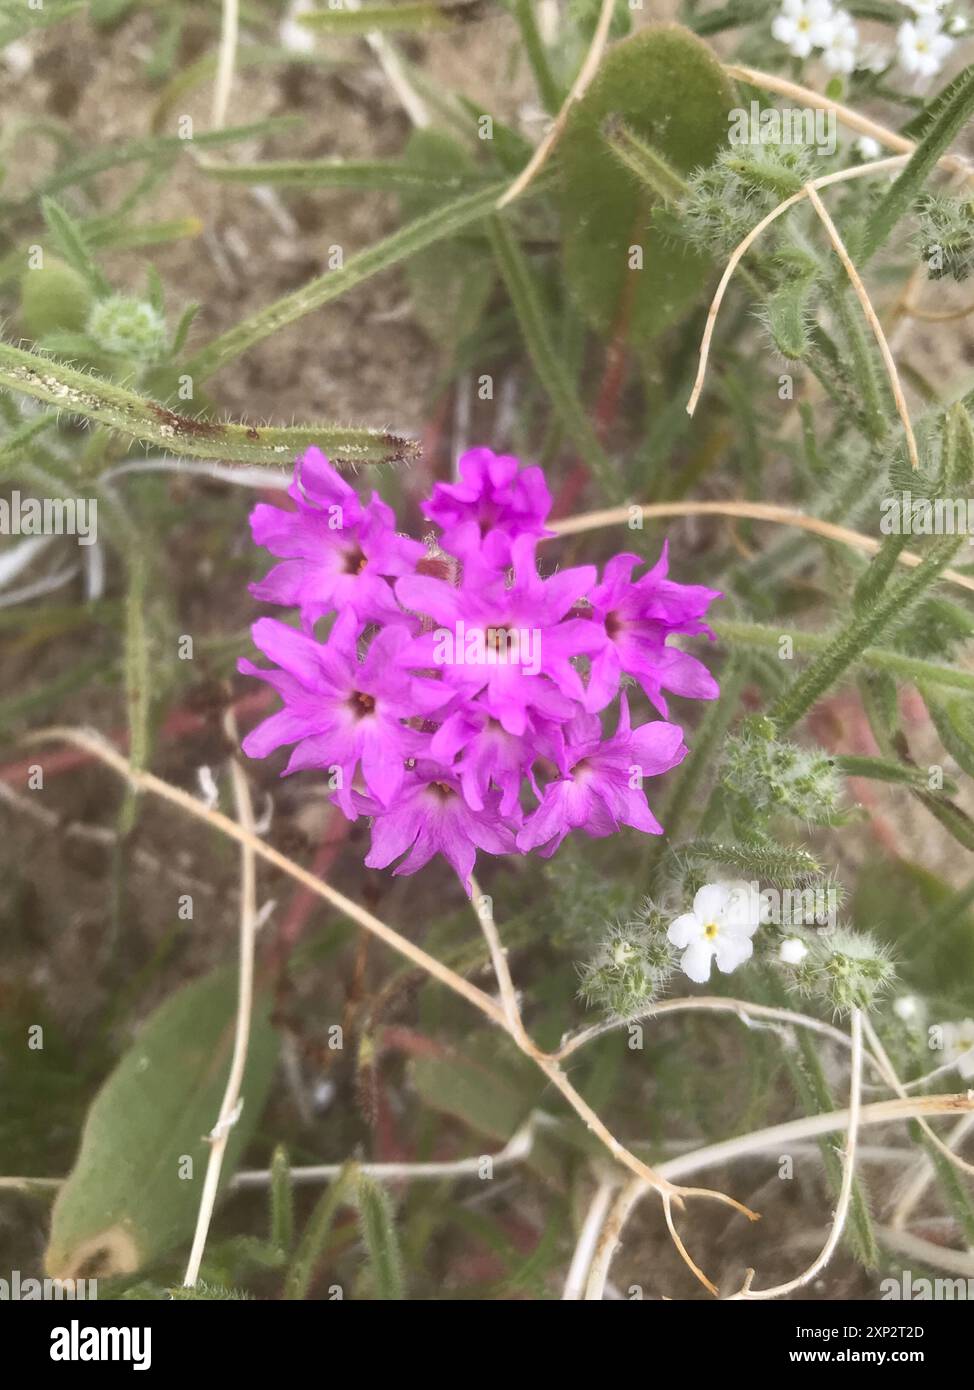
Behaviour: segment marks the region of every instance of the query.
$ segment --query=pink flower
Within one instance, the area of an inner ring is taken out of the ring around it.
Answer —
[[[442,578],[420,572],[425,547],[397,532],[394,514],[376,494],[365,504],[316,449],[304,455],[289,491],[296,511],[258,505],[252,516],[253,537],[282,561],[253,590],[255,596],[299,609],[304,632],[267,617],[253,625],[254,644],[274,663],[266,670],[242,659],[238,669],[273,686],[283,706],[246,736],[243,749],[254,758],[294,745],[285,773],[318,769],[347,817],[372,816],[372,842],[366,864],[411,874],[438,854],[448,859],[468,891],[477,852],[551,855],[573,829],[598,839],[628,827],[653,835],[662,831],[646,800],[645,780],[676,766],[686,752],[680,727],[658,719],[632,726],[622,676],[633,676],[657,710],[666,713],[663,689],[692,698],[715,698],[718,686],[700,661],[667,643],[671,635],[711,634],[703,618],[717,591],[668,579],[666,546],[657,564],[634,581],[637,555],[610,558],[600,582],[592,564],[540,574],[536,555],[552,500],[540,468],[519,469],[518,460],[477,448],[460,459],[461,482],[436,484],[424,513],[443,528],[438,548],[456,561]],[[617,732],[606,738],[600,715],[619,697]],[[334,620],[324,641],[313,634],[315,623],[330,615]]]
[[[603,582],[592,589],[590,599],[594,618],[599,620],[603,642],[593,660],[585,704],[592,711],[602,710],[615,697],[623,673],[633,676],[662,715],[668,714],[663,689],[694,699],[716,699],[720,689],[702,662],[678,649],[665,646],[671,634],[714,634],[701,618],[719,592],[699,585],[683,585],[668,579],[668,544],[664,544],[659,561],[637,581],[631,579],[632,570],[643,561],[633,554],[617,554],[605,567]]]
[[[356,645],[358,621],[351,611],[337,621],[326,645],[269,617],[258,621],[252,629],[254,644],[281,669],[265,671],[242,658],[237,669],[270,683],[284,699],[284,708],[251,731],[242,743],[247,756],[264,757],[281,746],[296,744],[284,775],[310,768],[326,768],[331,775],[337,803],[351,819],[357,814],[352,802],[352,788],[359,765],[368,791],[382,807],[397,797],[403,784],[405,761],[423,749],[429,738],[402,722],[420,712],[433,712],[450,694],[440,683],[413,677],[395,663],[396,651],[409,640],[407,631],[397,624],[378,633],[363,660],[359,662]]]
[[[329,464],[319,450],[311,448],[299,463],[288,495],[297,505],[295,512],[259,503],[250,515],[254,542],[284,560],[250,588],[254,597],[266,602],[299,608],[306,629],[331,610],[354,611],[361,620],[402,621],[402,614],[393,595],[389,578],[411,573],[426,551],[421,543],[396,533],[394,514],[376,493],[363,507],[354,491]]]
[[[656,720],[632,730],[626,696],[621,696],[618,731],[610,740],[602,741],[600,720],[593,716],[581,715],[573,722],[563,757],[562,777],[546,786],[540,805],[518,835],[518,848],[524,852],[541,846],[544,858],[554,853],[570,830],[579,829],[594,839],[608,836],[625,824],[653,835],[663,831],[647,805],[643,783],[646,777],[659,775],[681,762],[687,751],[680,726]]]
[[[388,809],[377,808],[372,831],[372,845],[365,862],[370,867],[383,868],[410,851],[394,871],[396,875],[414,873],[439,852],[455,869],[469,897],[471,891],[470,876],[474,867],[477,848],[492,854],[502,854],[515,850],[515,837],[498,810],[496,792],[479,811],[473,811],[463,798],[458,779],[438,764],[421,761],[408,776],[396,804]]]
[[[553,502],[541,469],[537,467],[522,468],[514,456],[497,455],[487,448],[475,448],[464,453],[459,460],[460,483],[435,483],[431,497],[423,506],[424,514],[442,528],[441,547],[467,563],[473,562],[501,570],[511,562],[511,543],[522,535],[540,537],[547,534],[543,526]]]
[[[396,583],[396,595],[407,610],[431,618],[436,625],[403,648],[400,659],[413,666],[439,669],[447,684],[471,698],[480,694],[483,707],[511,734],[524,734],[531,713],[555,720],[567,720],[573,713],[572,699],[581,699],[584,690],[571,658],[598,647],[601,639],[590,622],[566,617],[595,580],[595,567],[585,566],[559,572],[544,581],[536,571],[534,538],[523,534],[512,542],[513,583],[499,575],[489,583],[465,575],[459,587],[427,576],[409,576]]]

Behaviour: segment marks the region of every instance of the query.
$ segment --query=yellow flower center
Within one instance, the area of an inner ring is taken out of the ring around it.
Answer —
[[[719,932],[719,928],[716,922],[711,921],[704,926],[704,935],[706,939],[711,940],[715,939]]]

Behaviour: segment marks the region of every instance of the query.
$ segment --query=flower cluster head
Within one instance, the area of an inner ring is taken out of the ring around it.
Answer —
[[[789,935],[778,947],[778,963],[787,985],[807,997],[817,998],[832,1008],[833,1014],[844,1015],[855,1009],[871,1012],[895,983],[896,971],[888,947],[871,933],[841,927],[832,931],[803,931]]]
[[[918,209],[918,230],[914,242],[915,249],[926,264],[928,278],[941,279],[950,276],[958,281],[966,280],[974,271],[974,200],[933,194],[922,197]]]
[[[676,953],[667,938],[665,916],[651,902],[647,902],[634,918],[610,925],[593,956],[580,970],[580,994],[590,1004],[598,1006],[611,1018],[628,1018],[650,1006],[664,991],[674,970]]]
[[[955,45],[955,40],[944,31],[942,14],[938,13],[943,6],[943,0],[936,4],[933,0],[915,0],[910,6],[918,16],[916,20],[906,20],[899,27],[896,38],[899,63],[905,72],[919,79],[928,79],[937,75]]]
[[[819,751],[769,737],[762,720],[754,719],[743,734],[728,740],[722,772],[723,786],[736,798],[743,814],[755,821],[778,814],[791,815],[811,825],[831,825],[842,816],[843,782],[833,760]]]
[[[832,72],[851,73],[856,63],[859,37],[857,28],[849,12],[834,7],[831,0],[782,0],[781,10],[772,22],[771,31],[774,38],[786,45],[791,56],[803,59],[808,57],[814,49],[819,49],[826,67]]]
[[[668,720],[667,692],[698,699],[715,699],[719,687],[700,661],[667,643],[672,634],[711,634],[703,618],[716,591],[669,580],[667,551],[641,576],[638,555],[616,555],[600,575],[592,564],[544,573],[537,558],[552,500],[541,469],[480,447],[460,458],[458,483],[437,483],[422,510],[440,533],[428,546],[399,533],[392,510],[375,494],[365,503],[314,447],[299,461],[290,490],[291,511],[260,503],[251,516],[253,538],[279,561],[251,591],[258,599],[298,610],[300,630],[269,617],[254,624],[253,639],[272,667],[241,660],[240,671],[270,683],[284,706],[246,736],[243,749],[254,758],[294,745],[285,772],[324,769],[336,803],[349,819],[373,818],[368,865],[412,874],[439,852],[452,864],[468,892],[476,851],[551,855],[573,829],[598,839],[629,825],[651,835],[662,832],[646,801],[644,781],[679,764],[686,752],[681,728]],[[628,699],[640,689],[660,718],[634,719]]]

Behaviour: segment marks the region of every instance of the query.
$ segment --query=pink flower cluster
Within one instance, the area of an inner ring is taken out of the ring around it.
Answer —
[[[602,838],[627,825],[654,835],[662,832],[646,801],[643,781],[678,764],[686,753],[681,727],[668,721],[664,690],[700,700],[716,698],[718,685],[699,660],[666,643],[671,633],[712,635],[702,618],[717,592],[668,580],[666,547],[656,564],[636,579],[639,556],[620,553],[606,564],[601,580],[591,564],[542,575],[536,557],[552,501],[541,469],[479,447],[462,455],[457,484],[437,483],[422,509],[441,534],[428,546],[397,533],[394,514],[376,493],[365,503],[314,447],[299,461],[289,493],[294,511],[260,503],[251,516],[253,539],[280,561],[251,592],[259,599],[299,610],[301,631],[269,617],[254,623],[253,642],[274,665],[266,670],[243,658],[238,669],[271,684],[284,705],[245,737],[244,750],[255,759],[294,744],[285,772],[325,769],[335,800],[348,818],[372,817],[372,839],[366,865],[412,874],[439,852],[452,864],[469,894],[476,852],[553,854],[572,829]],[[622,676],[640,686],[660,717],[633,727]],[[606,736],[601,716],[619,696],[615,731]],[[323,640],[314,629],[325,616],[334,618]]]

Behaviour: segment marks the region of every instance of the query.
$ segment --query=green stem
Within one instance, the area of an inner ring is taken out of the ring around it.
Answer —
[[[860,614],[834,635],[816,662],[799,676],[775,703],[768,713],[783,732],[798,722],[860,656],[870,641],[898,623],[947,566],[965,539],[962,535],[937,544],[908,578],[885,591],[867,611]]]
[[[889,672],[911,682],[927,681],[938,686],[974,693],[974,674],[886,649],[867,647],[857,654],[855,660],[870,668]],[[778,650],[783,639],[789,639],[796,653],[812,655],[823,653],[829,648],[831,640],[828,635],[734,620],[718,620],[711,623],[719,638],[730,645],[735,643],[764,650]]]
[[[561,106],[563,94],[552,72],[544,45],[535,19],[534,0],[515,0],[514,14],[520,29],[526,55],[534,76],[540,98],[545,109],[551,115],[556,115]]]
[[[336,460],[363,463],[397,462],[417,456],[416,442],[379,430],[342,428],[329,424],[296,428],[258,427],[198,419],[180,414],[120,386],[46,356],[0,343],[0,385],[54,405],[66,413],[97,421],[141,441],[177,455],[214,460],[290,467],[296,455],[314,443]]]

